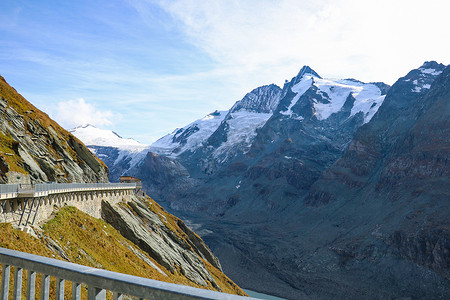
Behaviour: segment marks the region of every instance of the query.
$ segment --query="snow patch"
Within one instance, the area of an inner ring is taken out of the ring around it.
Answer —
[[[217,111],[210,114],[201,119],[195,121],[186,126],[181,129],[177,129],[171,133],[154,142],[150,147],[150,150],[158,154],[176,156],[188,150],[193,150],[197,148],[212,135],[219,126],[227,114],[228,111]],[[193,128],[197,128],[198,130],[187,136],[184,144],[182,145],[178,142],[174,142],[174,139],[178,138],[184,133]],[[178,147],[182,148],[174,154],[173,152]]]
[[[412,92],[419,93],[421,92],[422,88],[418,86],[417,86],[413,88],[412,91]]]
[[[114,163],[114,165],[126,158],[131,160],[129,162],[131,168],[144,159],[149,150],[149,146],[138,142],[136,140],[123,138],[114,132],[107,130],[97,128],[91,125],[83,125],[70,130],[69,131],[84,143],[93,154],[101,158],[108,157],[108,155],[98,153],[92,146],[110,147],[118,149],[118,156]]]
[[[290,104],[286,110],[285,111],[281,111],[280,113],[287,116],[291,116],[293,115],[292,108],[298,101],[301,96],[311,87],[314,81],[313,76],[311,75],[304,75],[300,81],[292,87],[292,91],[296,93],[297,93],[292,100]]]
[[[350,94],[352,95],[355,100],[351,112],[351,116],[353,116],[359,112],[363,112],[364,116],[364,123],[369,122],[384,100],[385,96],[381,96],[381,91],[375,84],[367,84],[351,80],[341,80],[317,79],[315,84],[322,93],[326,93],[330,99],[330,103],[314,103],[315,115],[318,120],[323,120],[328,118],[331,114],[339,112],[345,103]]]
[[[214,151],[214,156],[217,157],[227,152],[231,148],[236,147],[234,146],[239,145],[244,148],[248,148],[251,144],[253,140],[256,135],[256,130],[264,125],[266,122],[272,115],[271,113],[262,113],[250,112],[243,110],[229,114],[232,117],[228,119],[224,122],[227,122],[229,127],[227,135],[227,141],[225,142],[219,147]]]
[[[439,75],[443,72],[442,71],[438,71],[434,69],[430,68],[427,69],[419,68],[420,71],[425,74],[429,74],[435,76]]]

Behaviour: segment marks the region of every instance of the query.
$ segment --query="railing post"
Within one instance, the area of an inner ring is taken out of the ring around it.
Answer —
[[[50,276],[45,274],[41,274],[41,295],[40,300],[48,300],[49,298],[49,290],[50,280]]]
[[[25,225],[26,227],[29,221],[29,219],[33,209],[35,201],[36,198],[33,198],[30,208],[29,213],[27,217],[27,219],[25,223]]]
[[[92,287],[94,286],[89,286],[88,289],[88,300],[105,300],[106,298],[106,290],[100,288]]]
[[[34,224],[36,217],[36,216],[38,212],[39,206],[40,208],[41,201],[41,197],[39,197],[39,200],[37,205],[35,214],[33,218],[33,220],[31,224],[32,225]],[[30,213],[31,215],[31,212]]]
[[[8,198],[8,201],[7,199],[4,207],[4,212],[7,213],[11,212],[11,202]]]
[[[1,291],[0,300],[8,300],[9,294],[10,269],[10,265],[3,264],[2,271]]]
[[[32,271],[33,270],[28,270],[27,275],[27,291],[26,300],[34,300],[35,298],[35,284],[36,272]]]
[[[65,280],[60,278],[56,278],[56,300],[64,300],[64,294]]]
[[[113,300],[123,300],[123,296],[122,294],[117,292],[113,292]]]
[[[23,217],[25,213],[26,207],[27,209],[28,199],[27,200],[26,198],[25,203],[22,207],[22,211],[21,216],[19,222],[19,226],[21,226]]]
[[[81,298],[81,285],[80,283],[72,282],[72,300],[80,300]]]
[[[13,290],[13,300],[21,300],[22,282],[22,277],[23,269],[18,267],[15,267],[14,285]]]

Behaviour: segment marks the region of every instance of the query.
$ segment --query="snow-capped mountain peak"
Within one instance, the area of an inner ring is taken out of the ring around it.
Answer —
[[[319,78],[323,78],[320,75],[311,68],[309,66],[305,65],[300,70],[296,78],[300,78],[305,75],[310,75]]]
[[[418,70],[425,74],[430,74],[436,76],[437,76],[442,73],[442,72],[445,67],[445,65],[437,63],[436,61],[426,61]]]
[[[73,128],[68,131],[70,132],[82,141],[86,145],[106,146],[119,148],[126,147],[146,147],[147,145],[142,144],[135,140],[130,138],[126,139],[122,137],[113,131],[96,128],[96,127],[90,124],[86,124]]]
[[[348,119],[361,111],[364,117],[363,122],[368,122],[375,113],[383,101],[384,97],[379,87],[374,84],[366,84],[353,79],[343,80],[324,79],[309,66],[303,66],[298,73],[290,82],[286,82],[283,89],[273,84],[259,87],[246,94],[241,100],[236,102],[229,111],[217,112],[211,114],[165,136],[151,145],[151,151],[160,154],[175,157],[187,151],[194,152],[201,148],[206,152],[210,152],[217,161],[223,162],[239,153],[246,153],[250,148],[259,128],[263,127],[277,109],[286,118],[302,121],[313,116],[319,121],[324,120],[341,110],[349,97],[354,101],[349,106]],[[296,94],[292,98],[285,98],[282,106],[280,101],[288,95],[289,90]],[[301,98],[307,93],[312,98],[308,100]],[[303,105],[310,100],[310,106],[305,110]],[[305,111],[308,111],[310,115],[306,117]]]
[[[282,91],[277,85],[272,84],[259,87],[246,94],[243,98],[235,103],[229,111],[217,111],[208,115],[201,119],[195,121],[190,124],[167,135],[157,141],[151,145],[151,151],[160,154],[172,156],[177,156],[187,151],[193,152],[197,149],[203,146],[212,146],[217,147],[215,154],[216,157],[222,154],[228,155],[230,148],[238,149],[245,151],[250,145],[255,135],[257,129],[264,125],[279,103]]]
[[[297,75],[289,85],[291,85],[291,91],[296,94],[292,99],[287,108],[279,110],[281,114],[293,119],[302,120],[306,117],[311,117],[311,109],[314,117],[318,120],[324,120],[328,118],[333,114],[342,110],[350,96],[353,100],[349,117],[353,116],[359,112],[362,112],[364,116],[364,123],[368,122],[379,108],[385,97],[379,87],[374,84],[367,84],[354,79],[326,79],[310,73],[303,73],[300,78]],[[308,93],[311,102],[311,106],[305,106],[307,111],[300,109],[295,109],[294,106],[301,106],[300,102],[309,101],[301,98]]]
[[[289,83],[292,87],[293,86],[300,82],[306,76],[311,77],[322,78],[320,75],[311,68],[309,66],[305,65],[300,70],[298,74],[294,77],[292,79]]]

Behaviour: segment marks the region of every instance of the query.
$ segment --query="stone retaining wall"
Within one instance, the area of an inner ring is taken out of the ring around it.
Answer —
[[[48,195],[44,197],[7,199],[0,201],[0,222],[8,222],[15,226],[20,227],[27,225],[38,225],[49,218],[55,208],[59,208],[66,205],[73,206],[82,211],[96,218],[101,218],[101,203],[103,199],[111,204],[115,204],[122,201],[129,201],[134,193],[134,190],[108,190],[106,191],[94,191],[72,192]]]

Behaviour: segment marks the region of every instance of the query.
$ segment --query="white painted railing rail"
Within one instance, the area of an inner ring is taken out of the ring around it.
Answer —
[[[88,285],[88,300],[106,300],[106,290],[113,292],[113,300],[121,300],[123,295],[133,296],[142,299],[225,299],[234,300],[255,298],[245,297],[163,282],[94,268],[12,250],[0,247],[0,262],[2,266],[2,274],[0,300],[8,300],[10,289],[9,285],[11,266],[15,267],[13,291],[13,300],[21,300],[23,270],[28,270],[26,300],[34,300],[36,273],[41,273],[41,285],[40,300],[49,300],[50,275],[56,278],[56,300],[64,300],[64,286],[65,280],[72,282],[72,300],[79,300],[81,296],[81,284]]]
[[[41,197],[56,194],[73,192],[88,191],[122,190],[136,189],[136,183],[45,183],[43,184],[28,185],[20,184],[0,184],[0,199],[8,199],[22,197]]]

